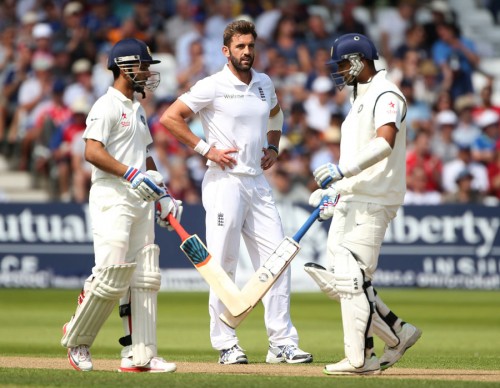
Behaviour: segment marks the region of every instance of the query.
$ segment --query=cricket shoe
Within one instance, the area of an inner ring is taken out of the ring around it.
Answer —
[[[91,371],[93,368],[92,360],[88,345],[79,345],[75,347],[68,348],[68,359],[70,363],[73,368],[79,371]]]
[[[312,362],[313,358],[312,354],[303,351],[295,345],[288,345],[274,346],[270,345],[266,358],[266,362],[271,364],[280,363],[284,362],[293,364],[296,363],[308,363]]]
[[[162,357],[153,357],[146,365],[140,366],[136,366],[133,362],[132,357],[126,357],[121,359],[121,364],[118,370],[120,372],[128,372],[139,373],[143,372],[150,373],[168,373],[176,371],[176,364],[165,361]]]
[[[422,334],[421,330],[410,324],[405,322],[403,323],[400,331],[396,334],[399,339],[399,344],[394,347],[385,346],[383,355],[380,358],[380,365],[382,370],[389,368],[397,362],[409,348],[415,344]]]
[[[228,349],[220,350],[219,364],[248,364],[248,360],[247,357],[243,351],[243,349],[237,344]]]
[[[381,373],[380,363],[378,359],[374,354],[369,358],[365,358],[365,362],[363,366],[358,368],[355,367],[350,364],[347,358],[346,358],[341,361],[334,364],[330,364],[325,366],[323,372],[328,375],[377,375]]]

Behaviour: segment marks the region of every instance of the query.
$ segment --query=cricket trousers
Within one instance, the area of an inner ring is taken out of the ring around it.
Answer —
[[[271,189],[263,174],[255,176],[233,174],[217,169],[209,169],[205,175],[202,186],[204,207],[206,212],[206,231],[207,247],[212,256],[212,260],[216,260],[234,281],[237,268],[241,236],[249,253],[253,269],[257,269],[266,261],[284,237],[281,220],[275,204]],[[265,311],[264,320],[269,341],[273,345],[298,345],[298,334],[290,319],[290,268],[287,268],[262,300]],[[238,343],[235,330],[224,324],[218,317],[226,308],[211,289],[209,297],[210,335],[212,346],[218,350],[227,349]]]

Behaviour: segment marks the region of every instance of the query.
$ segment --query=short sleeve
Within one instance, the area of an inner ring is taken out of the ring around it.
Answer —
[[[110,135],[111,130],[115,124],[119,122],[119,112],[115,109],[109,109],[109,105],[100,100],[97,101],[91,109],[87,117],[85,130],[82,137],[85,139],[92,139],[100,142],[106,146]]]
[[[189,91],[183,94],[178,99],[183,102],[195,113],[199,112],[199,111],[207,106],[212,103],[215,96],[215,92],[216,88],[215,81],[210,77],[201,80],[191,87]]]
[[[406,105],[402,97],[392,92],[388,92],[381,95],[378,99],[375,106],[374,111],[374,124],[377,129],[382,126],[389,123],[395,123],[395,126],[399,129],[401,125],[404,115],[406,109]]]

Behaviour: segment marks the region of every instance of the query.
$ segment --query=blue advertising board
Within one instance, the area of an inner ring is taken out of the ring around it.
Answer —
[[[381,287],[470,288],[500,289],[500,210],[494,207],[445,205],[447,206],[409,206],[402,208],[387,231],[374,283]],[[0,204],[0,287],[57,288],[79,288],[90,273],[93,263],[92,230],[87,204],[82,205],[57,203],[33,204],[10,204]],[[160,266],[162,270],[162,290],[205,290],[209,288],[179,248],[180,240],[176,233],[156,227],[156,242],[160,247]],[[295,291],[317,291],[317,286],[302,269],[304,263],[311,261],[326,265],[326,240],[329,221],[315,224],[301,241],[301,251],[292,264],[292,286]],[[309,208],[287,204],[278,204],[286,234],[292,236],[308,216]],[[204,240],[204,211],[201,206],[187,205],[184,211],[182,223],[189,233],[196,233]],[[242,243],[240,264],[238,270],[237,282],[240,286],[253,271]]]

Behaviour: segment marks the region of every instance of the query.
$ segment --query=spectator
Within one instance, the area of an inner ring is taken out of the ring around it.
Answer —
[[[426,189],[428,191],[433,191],[440,190],[441,186],[442,163],[439,158],[432,154],[430,144],[430,134],[426,131],[418,131],[413,146],[407,153],[406,161],[407,165],[406,166],[407,170],[406,174],[407,178],[412,176],[414,168],[422,168],[428,177]]]
[[[473,204],[480,204],[484,203],[485,198],[484,193],[474,188],[472,183],[474,178],[472,174],[469,170],[465,169],[460,171],[456,178],[455,177],[456,189],[452,193],[448,193],[443,196],[443,203]]]
[[[338,112],[338,108],[330,96],[334,93],[334,84],[330,77],[322,76],[317,78],[316,78],[312,84],[312,93],[306,100],[304,103],[304,107],[306,111],[306,119],[309,127],[321,132],[325,131],[328,127],[330,123],[331,115]]]
[[[476,105],[474,95],[470,94],[461,96],[455,101],[454,106],[458,116],[458,123],[453,135],[454,142],[463,146],[471,147],[476,138],[481,134],[481,131],[474,121],[472,114],[473,109]]]
[[[431,59],[426,59],[421,62],[419,66],[417,77],[415,80],[414,89],[415,98],[425,103],[431,108],[436,104],[441,89],[441,85],[438,78],[439,72],[437,67]]]
[[[468,170],[473,177],[472,188],[483,193],[487,192],[489,188],[488,176],[486,168],[483,164],[475,162],[472,159],[470,147],[466,146],[459,146],[459,151],[456,159],[450,161],[444,164],[442,177],[443,189],[446,193],[454,193],[457,189],[456,179],[463,170]]]
[[[489,183],[489,194],[498,200],[500,200],[500,139],[496,143],[494,158],[487,166],[487,170]]]
[[[88,2],[89,8],[87,13],[84,17],[83,24],[90,33],[90,39],[94,41],[98,50],[100,50],[102,45],[108,44],[108,31],[119,27],[121,21],[112,11],[112,4],[107,0],[89,0]]]
[[[426,39],[425,43],[429,52],[432,48],[435,42],[438,41],[439,37],[437,30],[437,26],[446,23],[451,23],[455,21],[455,16],[449,5],[448,1],[444,0],[432,0],[428,6],[431,12],[431,20],[422,24],[425,31]]]
[[[176,0],[175,3],[176,7],[175,12],[172,16],[167,19],[164,25],[165,36],[171,47],[175,47],[179,38],[195,30],[194,22],[192,18],[195,10],[190,0]]]
[[[307,127],[306,112],[302,103],[300,102],[296,102],[292,104],[292,105],[288,115],[285,115],[285,120],[283,130],[283,132],[289,140],[293,146],[297,146],[303,141]]]
[[[94,89],[92,81],[92,63],[87,58],[81,58],[73,63],[71,70],[75,80],[74,82],[67,86],[63,97],[65,105],[70,106],[76,101],[83,100],[91,107],[96,100],[96,97],[94,93]]]
[[[474,42],[462,36],[461,36],[458,26],[452,23],[443,23],[437,26],[439,40],[432,46],[432,55],[433,59],[440,69],[443,77],[443,84],[446,89],[450,90],[451,95],[454,100],[461,96],[474,93],[472,79],[472,75],[479,63],[480,59],[476,52]]]
[[[305,44],[309,51],[310,56],[314,56],[318,50],[324,50],[329,51],[334,40],[337,35],[332,33],[328,31],[327,27],[323,18],[320,14],[310,14],[307,20],[307,29],[305,33]],[[325,62],[321,64],[323,68],[325,68],[324,64]]]
[[[285,202],[290,203],[294,203],[307,204],[310,191],[290,173],[284,169],[279,167],[273,167],[270,172],[265,175],[269,177],[269,182],[273,190],[273,197],[277,203],[281,203]]]
[[[405,97],[407,104],[406,118],[407,128],[407,137],[408,141],[413,142],[415,139],[417,131],[430,131],[431,127],[431,121],[432,115],[429,106],[424,102],[416,100],[414,90],[415,90],[413,81],[409,79],[403,79],[400,85],[400,89]]]
[[[454,111],[450,110],[446,110],[438,113],[435,118],[435,129],[432,136],[431,143],[431,152],[444,163],[445,163],[457,158],[459,148],[456,143],[453,142],[453,133],[457,124],[458,118]]]
[[[492,110],[500,115],[500,105],[496,104],[492,101],[493,89],[493,80],[489,80],[483,87],[480,91],[479,95],[480,99],[479,103],[474,107],[472,113],[475,118],[481,113],[486,110]]]
[[[428,175],[423,167],[418,166],[411,170],[410,174],[407,178],[407,189],[404,200],[404,205],[436,205],[442,202],[441,193],[436,190],[429,190]]]
[[[472,160],[485,164],[485,165],[494,160],[494,158],[496,143],[500,138],[500,130],[499,125],[500,115],[496,112],[492,110],[483,111],[477,118],[476,122],[479,128],[481,128],[482,132],[472,143],[471,150]]]
[[[367,27],[361,22],[356,19],[354,15],[354,10],[358,5],[358,0],[346,0],[341,9],[341,13],[340,24],[337,25],[335,32],[338,36],[350,33],[360,33],[364,35],[369,37],[368,34]]]

